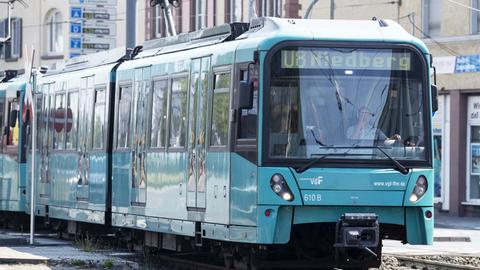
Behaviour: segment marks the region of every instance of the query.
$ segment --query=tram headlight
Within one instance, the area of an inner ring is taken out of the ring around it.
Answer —
[[[416,184],[410,196],[410,202],[415,202],[419,200],[426,192],[428,188],[428,184],[427,180],[425,176],[421,175],[422,176],[419,176],[416,182]]]
[[[278,196],[287,201],[292,201],[294,200],[294,196],[289,187],[284,177],[280,174],[276,173],[276,174],[272,175],[270,182],[271,187],[272,189]]]

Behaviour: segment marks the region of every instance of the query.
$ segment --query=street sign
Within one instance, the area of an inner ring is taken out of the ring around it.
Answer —
[[[71,23],[70,26],[70,32],[76,34],[81,34],[82,32],[82,24],[80,23]]]
[[[71,19],[82,19],[83,17],[82,12],[83,12],[81,7],[71,7],[70,11],[70,15]]]
[[[86,5],[103,6],[116,6],[117,2],[117,0],[70,0],[70,4],[73,5]]]
[[[70,12],[70,57],[74,57],[79,55],[111,49],[116,47],[116,36],[117,0],[70,0],[71,7]]]
[[[82,42],[81,38],[70,38],[70,48],[73,49],[81,49],[82,47]]]
[[[478,55],[469,55],[457,56],[456,58],[456,62],[455,73],[477,72],[480,72],[480,55],[476,54]]]

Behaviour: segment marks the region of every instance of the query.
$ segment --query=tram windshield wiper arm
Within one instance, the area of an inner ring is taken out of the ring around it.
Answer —
[[[336,146],[329,147],[327,146],[322,148],[342,149],[376,149],[380,151],[382,153],[390,160],[391,160],[394,165],[399,172],[405,175],[408,174],[409,170],[408,168],[401,164],[401,163],[386,152],[380,147],[378,146],[363,146],[353,145],[351,146],[340,146],[334,147]]]
[[[349,151],[346,151],[342,153],[332,153],[322,154],[317,157],[313,159],[309,162],[303,166],[295,169],[296,172],[298,173],[302,173],[308,169],[313,165],[319,162],[329,156],[347,156]]]

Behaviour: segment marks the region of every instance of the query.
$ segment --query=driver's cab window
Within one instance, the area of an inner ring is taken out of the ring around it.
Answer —
[[[7,99],[6,106],[7,104],[6,111],[6,115],[5,119],[2,119],[4,124],[3,141],[3,145],[8,148],[11,146],[17,146],[19,142],[19,119],[18,114],[19,106],[17,98]],[[3,108],[3,102],[2,105]]]
[[[256,139],[257,135],[258,102],[258,69],[252,68],[250,70],[250,78],[248,78],[249,74],[246,68],[240,70],[240,75],[239,81],[243,81],[250,80],[254,84],[253,91],[253,100],[251,109],[242,109],[240,112],[240,117],[238,135],[238,139]]]
[[[1,98],[0,101],[0,123],[3,124],[5,123],[5,102],[4,98]],[[1,141],[0,142],[0,151],[3,150],[3,146],[4,144],[3,140]]]

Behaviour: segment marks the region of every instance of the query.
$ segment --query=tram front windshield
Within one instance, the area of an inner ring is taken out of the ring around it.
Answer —
[[[427,128],[428,115],[424,84],[426,69],[419,55],[408,49],[338,48],[308,47],[287,47],[277,51],[270,59],[271,63],[270,81],[266,92],[266,131],[268,159],[308,159],[323,156],[327,159],[340,159],[371,160],[388,159],[387,155],[399,160],[426,161],[428,152]]]

